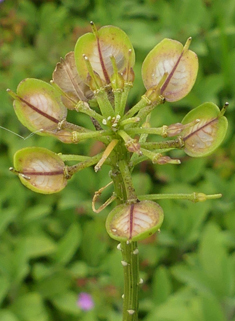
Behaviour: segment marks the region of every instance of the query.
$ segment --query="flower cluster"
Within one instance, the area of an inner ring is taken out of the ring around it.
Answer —
[[[10,169],[17,174],[24,185],[36,192],[47,194],[58,192],[62,190],[73,175],[86,167],[95,165],[95,171],[99,170],[103,164],[111,165],[112,171],[111,177],[114,183],[117,175],[121,172],[126,191],[121,197],[117,192],[105,203],[105,207],[117,197],[123,203],[134,204],[138,215],[140,214],[137,204],[138,199],[131,187],[131,180],[126,178],[126,167],[130,173],[136,164],[149,158],[154,164],[180,164],[180,160],[171,158],[165,153],[173,149],[183,149],[185,153],[193,157],[201,157],[212,153],[221,143],[224,138],[227,128],[227,121],[224,115],[225,107],[221,110],[212,103],[205,103],[190,111],[180,123],[154,128],[150,126],[150,116],[155,107],[167,101],[172,102],[180,100],[190,92],[195,82],[198,70],[198,59],[195,53],[189,49],[191,38],[187,40],[184,46],[176,40],[164,39],[152,49],[145,59],[142,66],[142,77],[146,92],[141,98],[139,102],[126,112],[126,104],[129,92],[133,85],[134,75],[135,52],[127,35],[119,28],[112,26],[106,26],[97,30],[95,25],[91,22],[92,32],[84,35],[78,39],[73,52],[69,52],[56,66],[50,84],[36,79],[25,79],[18,86],[16,94],[8,89],[10,94],[14,99],[14,108],[17,116],[23,125],[31,131],[40,135],[52,136],[66,144],[76,144],[83,140],[90,139],[101,141],[105,147],[103,152],[92,157],[81,155],[68,155],[56,154],[44,148],[31,147],[20,150],[14,155],[14,168]],[[94,131],[66,121],[68,110],[88,115],[94,126]],[[148,140],[148,135],[157,135],[172,139],[153,142]],[[68,160],[77,160],[77,164],[69,167],[64,163]],[[125,222],[125,209],[122,218]],[[158,227],[154,217],[154,226]],[[135,210],[131,207],[127,212]],[[125,164],[120,163],[125,158]],[[125,238],[131,238],[129,233]]]

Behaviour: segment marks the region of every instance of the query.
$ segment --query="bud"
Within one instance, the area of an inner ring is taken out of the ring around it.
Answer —
[[[128,241],[126,240],[136,241],[144,239],[150,236],[157,231],[160,227],[163,221],[164,216],[162,208],[156,202],[144,200],[140,202],[132,204],[122,204],[115,207],[109,214],[106,221],[106,227],[107,231],[111,238],[120,241]]]

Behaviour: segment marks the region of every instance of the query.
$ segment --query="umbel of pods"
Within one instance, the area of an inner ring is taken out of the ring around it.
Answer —
[[[116,199],[117,205],[107,217],[106,228],[110,237],[120,242],[118,249],[122,251],[123,258],[122,263],[124,270],[123,320],[138,320],[138,287],[142,282],[138,275],[138,254],[137,241],[148,237],[160,228],[163,221],[163,209],[154,201],[158,199],[184,199],[196,202],[219,198],[222,194],[206,195],[202,193],[184,194],[170,194],[137,195],[133,186],[131,173],[137,164],[148,159],[155,164],[180,164],[180,160],[172,158],[165,153],[174,149],[182,149],[188,156],[201,157],[211,154],[223,141],[227,128],[227,120],[224,115],[228,103],[220,110],[215,104],[207,102],[190,111],[180,123],[152,128],[150,122],[151,112],[166,101],[171,102],[180,100],[190,92],[196,79],[198,68],[198,60],[196,54],[189,49],[191,38],[187,40],[184,46],[176,40],[165,39],[155,46],[145,59],[142,66],[142,76],[146,91],[138,103],[126,111],[126,104],[129,92],[133,85],[135,56],[131,42],[122,30],[113,26],[106,26],[97,30],[93,22],[91,22],[92,32],[84,35],[78,39],[73,52],[69,52],[56,66],[50,84],[36,79],[25,79],[18,86],[16,93],[8,90],[14,101],[13,105],[17,116],[24,126],[39,135],[52,136],[67,144],[76,144],[84,140],[91,139],[103,142],[104,151],[92,157],[84,155],[69,155],[57,154],[44,148],[35,147],[25,148],[17,152],[14,157],[14,166],[9,169],[17,174],[24,185],[33,191],[45,194],[60,192],[74,174],[91,165],[97,173],[103,165],[111,166],[110,177],[114,190],[109,199],[97,209],[95,205],[98,197],[105,187],[95,193],[92,204],[93,210],[98,213]],[[67,111],[83,113],[89,116],[94,126],[93,130],[66,121]],[[169,140],[148,141],[148,135],[158,135]],[[66,165],[66,161],[76,161],[75,165]]]

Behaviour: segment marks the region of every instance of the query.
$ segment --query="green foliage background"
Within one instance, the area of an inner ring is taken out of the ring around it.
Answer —
[[[92,20],[99,26],[113,24],[123,29],[129,36],[136,50],[136,78],[129,102],[133,104],[144,92],[140,71],[142,61],[149,51],[165,37],[176,39],[184,43],[188,36],[193,36],[192,48],[199,56],[200,69],[197,81],[191,93],[179,103],[166,104],[154,112],[152,123],[156,126],[180,121],[189,110],[206,101],[212,101],[221,107],[227,101],[231,102],[227,114],[229,121],[229,130],[224,143],[212,156],[200,159],[191,159],[180,152],[174,153],[183,160],[180,166],[170,165],[160,166],[144,163],[134,172],[134,182],[138,193],[188,192],[199,191],[210,194],[222,192],[223,199],[195,204],[185,201],[162,201],[160,205],[164,208],[165,218],[161,233],[154,238],[140,244],[141,276],[144,280],[140,295],[140,320],[147,321],[157,320],[162,321],[235,321],[235,162],[234,116],[235,104],[234,86],[235,72],[235,0],[91,0],[12,1],[6,0],[0,3],[0,125],[26,137],[29,133],[19,122],[13,111],[12,102],[5,91],[7,87],[15,91],[19,82],[26,77],[34,77],[49,81],[57,61],[73,48],[78,37],[91,29],[88,21]],[[104,225],[107,209],[98,215],[91,212],[91,199],[94,192],[108,182],[108,169],[106,168],[95,174],[92,168],[83,171],[69,183],[65,190],[57,195],[44,196],[35,194],[21,185],[18,179],[8,172],[14,154],[18,149],[28,146],[43,146],[56,152],[71,153],[92,153],[100,147],[86,142],[75,146],[64,145],[51,138],[34,136],[24,140],[0,128],[0,321],[92,321],[121,320],[122,269],[120,254],[116,247],[116,243],[107,236]],[[81,311],[75,303],[80,292],[88,292],[94,297],[95,308],[88,312]],[[87,119],[73,114],[73,121],[83,125],[87,123]],[[109,191],[104,193],[103,200],[109,196]]]

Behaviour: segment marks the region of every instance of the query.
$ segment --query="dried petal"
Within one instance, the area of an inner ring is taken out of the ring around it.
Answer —
[[[222,142],[225,136],[227,129],[228,124],[226,118],[222,115],[220,110],[215,104],[211,103],[204,103],[188,113],[183,119],[182,123],[185,124],[195,121],[197,119],[201,121],[196,122],[194,126],[190,126],[182,131],[182,137],[185,143],[184,149],[186,153],[190,156],[195,157],[199,157],[206,156],[212,153]]]
[[[147,238],[159,229],[163,221],[164,214],[162,208],[156,202],[150,201],[145,200],[137,203],[128,205],[124,204],[119,205],[112,210],[109,214],[106,221],[106,228],[109,235],[114,239],[120,241],[132,240],[133,241],[141,240]]]
[[[143,63],[142,68],[142,76],[144,84],[147,90],[159,84],[162,78],[167,74],[167,77],[161,88],[160,94],[168,101],[176,101],[181,99],[189,93],[196,79],[198,68],[198,59],[195,53],[188,49],[188,44],[184,47],[180,42],[169,39],[164,39],[148,54]]]
[[[48,194],[55,193],[60,191],[66,186],[67,182],[64,172],[65,167],[64,163],[58,155],[44,148],[31,147],[19,150],[14,156],[14,170],[18,175],[21,181],[25,186],[34,191],[40,193],[44,194]]]

